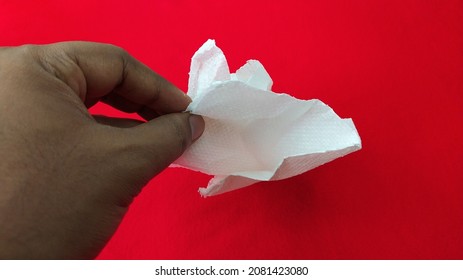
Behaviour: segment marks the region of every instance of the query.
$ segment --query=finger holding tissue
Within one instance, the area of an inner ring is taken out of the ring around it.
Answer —
[[[215,44],[215,40],[209,40],[193,55],[191,63],[188,94],[192,100],[186,111],[203,116],[206,126],[204,133],[172,166],[179,166],[209,174],[214,176],[206,188],[200,188],[199,192],[204,196],[210,196],[227,192],[251,185],[257,182],[283,179],[298,175],[337,158],[361,149],[361,140],[352,120],[340,118],[330,107],[318,100],[300,100],[286,94],[275,93],[271,91],[272,79],[258,60],[250,60],[234,74],[230,73],[224,53]]]

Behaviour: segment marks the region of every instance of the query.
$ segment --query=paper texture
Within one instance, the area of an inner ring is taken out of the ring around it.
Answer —
[[[361,140],[351,119],[342,119],[336,115],[332,109],[319,100],[300,100],[286,94],[278,94],[271,91],[272,79],[258,60],[250,60],[234,74],[230,73],[224,54],[215,44],[214,40],[208,40],[193,56],[191,64],[188,95],[193,99],[187,110],[204,117],[206,125],[204,133],[174,164],[180,166],[216,176],[209,182],[207,188],[200,188],[199,192],[204,196],[214,195],[245,187],[260,181],[279,180],[298,175],[325,163],[360,149]]]

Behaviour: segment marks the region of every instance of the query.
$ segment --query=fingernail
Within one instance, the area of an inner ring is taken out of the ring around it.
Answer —
[[[205,128],[205,124],[204,120],[201,116],[192,114],[189,117],[189,121],[191,129],[192,141],[194,141],[199,138],[202,134]]]

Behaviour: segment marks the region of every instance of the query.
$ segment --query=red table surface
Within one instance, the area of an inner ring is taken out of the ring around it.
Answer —
[[[186,91],[191,55],[209,38],[214,38],[227,56],[232,72],[251,58],[261,60],[274,80],[274,91],[289,93],[300,99],[319,98],[333,108],[340,116],[352,117],[364,143],[362,150],[298,176],[281,181],[260,183],[248,188],[209,198],[199,197],[197,187],[206,185],[211,176],[183,169],[168,169],[151,181],[136,199],[117,232],[100,255],[99,259],[463,259],[463,1],[191,1],[114,1],[0,1],[0,46],[73,40],[107,42],[123,47],[153,69]],[[125,115],[104,105],[97,105],[91,112],[119,116]]]

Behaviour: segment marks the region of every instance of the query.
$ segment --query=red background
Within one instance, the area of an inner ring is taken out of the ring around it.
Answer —
[[[299,176],[282,181],[260,183],[251,187],[207,199],[200,197],[196,189],[208,183],[209,176],[182,169],[169,169],[151,181],[134,203],[119,229],[98,258],[105,259],[320,259],[462,259],[463,253],[463,1],[457,1],[220,1],[145,1],[141,0],[121,1],[20,1],[0,0],[0,46],[75,40],[106,42],[121,46],[186,92],[190,59],[199,46],[209,38],[214,38],[227,56],[232,72],[250,58],[261,60],[273,78],[275,92],[286,92],[303,99],[318,98],[327,103],[342,117],[352,117],[363,140],[362,150]],[[91,112],[122,115],[109,107],[98,105]]]

